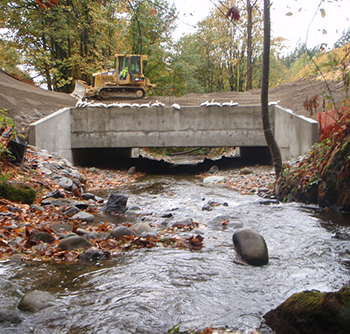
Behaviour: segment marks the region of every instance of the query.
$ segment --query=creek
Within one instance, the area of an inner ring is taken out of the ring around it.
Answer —
[[[55,296],[57,303],[34,314],[23,312],[23,322],[15,325],[0,324],[0,334],[25,334],[29,333],[102,334],[162,334],[179,324],[181,329],[227,326],[231,330],[247,330],[259,327],[265,313],[276,307],[294,293],[306,290],[335,291],[348,282],[350,275],[350,244],[348,216],[337,214],[324,213],[320,209],[295,203],[269,205],[256,195],[243,196],[219,185],[204,185],[201,180],[187,175],[145,176],[135,183],[119,190],[128,196],[128,206],[140,206],[144,221],[164,226],[189,217],[199,224],[197,230],[181,234],[181,236],[200,234],[204,237],[204,248],[196,250],[157,247],[150,249],[138,249],[127,251],[114,259],[91,265],[71,265],[43,263],[14,263],[6,262],[0,264],[0,304],[12,307],[17,305],[24,292],[37,289],[47,291]],[[232,242],[232,235],[239,227],[252,227],[265,238],[269,251],[270,260],[268,266],[255,267],[238,264],[235,260],[235,253]],[[221,203],[208,211],[201,208],[210,201]],[[141,216],[130,214],[128,221],[137,221]],[[223,220],[230,223],[222,225]]]

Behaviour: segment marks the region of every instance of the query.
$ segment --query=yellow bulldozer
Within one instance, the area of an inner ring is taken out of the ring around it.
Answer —
[[[78,79],[75,83],[75,89],[71,95],[79,99],[82,99],[92,97],[97,97],[101,99],[106,99],[114,97],[123,97],[139,99],[145,97],[145,92],[149,89],[153,89],[157,86],[151,83],[149,79],[144,76],[143,71],[143,61],[148,59],[148,55],[121,54],[117,54],[115,60],[115,69],[108,69],[102,72],[93,73],[92,84],[90,87],[86,82]]]

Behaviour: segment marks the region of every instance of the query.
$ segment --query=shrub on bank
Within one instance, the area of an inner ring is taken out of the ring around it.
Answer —
[[[336,114],[333,109],[330,114],[334,120],[331,126],[325,127],[321,134],[323,139],[320,143],[315,144],[306,155],[294,164],[284,164],[282,174],[277,182],[278,196],[279,200],[284,202],[293,201],[298,201],[306,203],[314,203],[318,204],[322,207],[336,207],[342,210],[350,211],[350,118],[349,114],[350,110],[349,101],[345,101],[338,108]]]

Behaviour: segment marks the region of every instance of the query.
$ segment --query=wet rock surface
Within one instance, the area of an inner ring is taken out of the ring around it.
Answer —
[[[267,246],[265,241],[263,237],[259,233],[254,230],[250,228],[246,228],[236,231],[233,235],[233,242],[236,250],[243,260],[249,264],[255,266],[260,266],[268,264],[269,259]]]
[[[79,260],[80,260],[85,263],[87,263],[87,264],[96,262],[105,258],[105,254],[103,252],[96,248],[91,248],[86,251],[78,256]]]
[[[131,235],[136,236],[135,230],[134,232],[130,227],[124,226],[119,226],[117,227],[111,231],[111,237],[112,237],[118,240],[120,238],[124,236],[129,236]]]
[[[93,244],[83,237],[79,236],[77,236],[71,235],[73,236],[69,236],[61,240],[57,247],[63,250],[69,250],[83,248],[89,248],[94,246]]]
[[[108,214],[113,213],[124,213],[127,209],[126,205],[127,203],[128,197],[118,192],[113,192],[108,199],[107,203],[102,209],[102,211]]]
[[[18,309],[22,311],[33,312],[37,312],[41,310],[42,309],[55,305],[55,298],[49,293],[45,291],[35,290],[34,291],[28,292],[21,300],[18,305]]]
[[[9,323],[10,324],[17,324],[21,322],[22,322],[23,318],[18,310],[15,310],[8,308],[3,307],[5,308],[0,308],[0,325],[1,323],[5,324]]]
[[[306,291],[292,295],[292,296],[274,310],[271,311],[264,315],[267,324],[278,334],[312,334],[316,333],[321,334],[327,334],[332,333],[345,334],[349,332],[350,324],[350,292],[349,288],[344,288],[337,292],[323,293],[315,290],[311,291]]]

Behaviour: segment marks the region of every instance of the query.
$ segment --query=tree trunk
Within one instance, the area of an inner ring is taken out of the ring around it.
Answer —
[[[53,90],[51,78],[49,66],[46,60],[45,62],[44,69],[46,80],[47,86],[49,91],[51,91]],[[47,46],[45,33],[43,33],[42,35],[43,49],[45,53],[47,50]]]
[[[53,90],[49,65],[46,60],[44,63],[44,70],[47,86],[49,91],[51,91]],[[48,51],[48,47],[46,39],[46,35],[44,31],[43,29],[42,36],[43,51],[46,52]],[[40,8],[40,17],[42,26],[45,26],[43,14],[42,10]]]
[[[277,143],[275,140],[271,127],[269,115],[268,97],[269,81],[270,54],[270,0],[264,0],[264,36],[263,59],[262,79],[261,100],[262,119],[265,138],[272,156],[275,170],[276,181],[278,179],[281,173],[282,169],[282,160],[280,151]]]
[[[233,76],[234,78],[233,71],[233,67],[231,61],[230,62],[228,65],[228,73],[229,77],[228,77],[230,89],[231,92],[234,91],[234,81]]]
[[[247,21],[247,81],[246,90],[251,90],[252,88],[252,78],[253,74],[252,67],[252,11],[253,7],[251,4],[250,0],[247,0],[247,16],[248,14]]]

